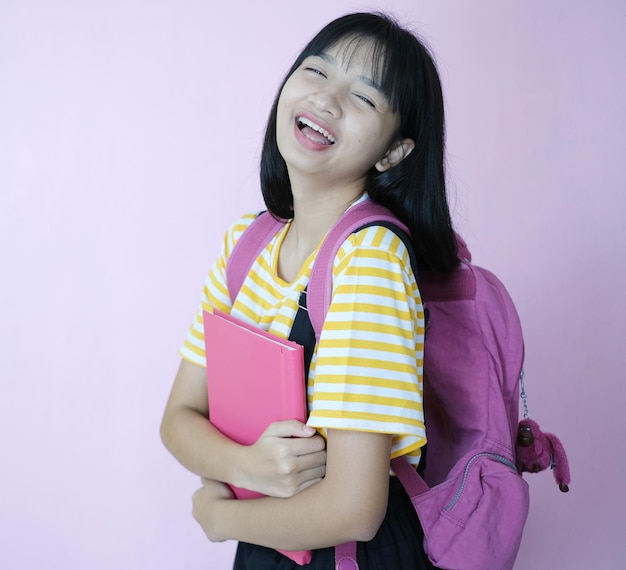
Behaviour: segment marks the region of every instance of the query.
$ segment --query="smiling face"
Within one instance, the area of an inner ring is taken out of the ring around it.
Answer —
[[[374,46],[371,41],[345,39],[318,55],[307,57],[286,81],[279,98],[277,110],[276,137],[279,150],[287,165],[292,186],[296,189],[298,182],[306,181],[327,189],[348,189],[357,195],[361,192],[366,173],[374,166],[381,171],[393,166],[397,154],[396,135],[399,125],[399,118],[378,85],[372,55]],[[402,148],[409,151],[408,140]]]

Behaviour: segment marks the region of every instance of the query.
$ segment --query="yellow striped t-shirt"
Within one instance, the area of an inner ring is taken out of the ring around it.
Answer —
[[[422,403],[424,313],[406,247],[396,235],[385,227],[373,226],[354,233],[343,243],[333,263],[333,283],[331,304],[310,367],[308,388],[309,424],[325,435],[327,429],[347,429],[392,434],[392,457],[407,455],[413,464],[419,463],[420,448],[426,443]],[[230,227],[225,236],[219,257],[209,272],[204,284],[201,304],[181,349],[182,358],[201,366],[205,365],[202,317],[202,308],[217,308],[287,339],[297,311],[300,293],[306,287],[317,250],[313,252],[294,281],[288,284],[277,275],[278,252],[288,229],[289,223],[271,240],[254,263],[233,306],[228,291],[225,274],[226,262],[236,242],[255,216],[247,214]]]

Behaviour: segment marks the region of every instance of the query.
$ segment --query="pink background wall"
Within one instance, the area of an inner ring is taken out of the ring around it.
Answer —
[[[201,284],[226,225],[244,210],[259,208],[256,167],[264,121],[278,81],[305,40],[332,17],[370,5],[340,0],[252,2],[114,0],[110,2],[3,0],[0,4],[0,352],[0,449],[0,567],[8,569],[99,570],[229,568],[233,544],[210,545],[190,517],[190,496],[198,482],[167,455],[158,438],[159,418],[178,362],[177,349],[196,306]],[[437,1],[387,0],[375,5],[415,24],[436,50],[447,96],[450,176],[455,219],[473,250],[476,262],[492,268],[509,287],[522,317],[527,345],[527,384],[533,418],[561,436],[570,456],[573,481],[569,495],[560,494],[550,473],[529,476],[533,505],[516,569],[622,569],[626,560],[624,501],[624,322],[626,167],[626,3],[622,0]]]

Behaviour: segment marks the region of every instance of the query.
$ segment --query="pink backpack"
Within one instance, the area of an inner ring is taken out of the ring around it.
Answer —
[[[428,444],[426,464],[423,479],[402,456],[391,461],[392,468],[408,493],[423,527],[425,551],[436,568],[452,570],[513,569],[529,507],[528,487],[515,466],[515,441],[517,433],[519,385],[524,353],[520,321],[512,301],[502,283],[491,273],[470,263],[470,255],[463,241],[459,239],[460,266],[447,276],[418,271],[418,286],[429,315],[425,344],[424,371],[424,407]],[[319,338],[332,293],[332,264],[340,246],[350,234],[368,225],[384,225],[394,230],[412,250],[406,227],[386,208],[367,200],[349,209],[329,232],[315,260],[306,294],[306,306],[315,337]],[[234,300],[253,262],[283,224],[269,215],[260,215],[241,236],[229,259],[226,271],[230,295]],[[336,569],[341,570],[358,570],[355,542],[336,547]]]

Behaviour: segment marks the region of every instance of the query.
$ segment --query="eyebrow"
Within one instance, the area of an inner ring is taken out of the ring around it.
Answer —
[[[374,81],[371,77],[363,75],[359,75],[358,79],[365,84],[370,87],[378,91],[384,95],[384,92],[380,84]],[[325,52],[320,53],[315,55],[328,63],[332,65],[337,66],[337,62],[335,58],[329,54]]]

